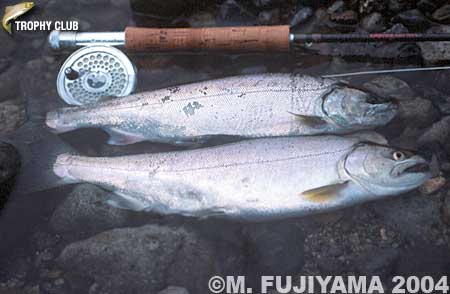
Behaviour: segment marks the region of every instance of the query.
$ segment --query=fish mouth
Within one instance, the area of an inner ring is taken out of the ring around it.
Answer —
[[[391,174],[396,177],[406,176],[411,175],[426,175],[430,173],[430,164],[426,161],[423,159],[418,159],[416,160],[412,160],[405,162],[400,165],[396,166],[393,170]]]
[[[430,172],[430,165],[427,163],[418,163],[414,165],[405,169],[403,172],[404,173],[425,173]]]

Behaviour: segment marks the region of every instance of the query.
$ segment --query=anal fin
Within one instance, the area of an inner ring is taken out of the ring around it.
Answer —
[[[341,183],[333,184],[313,189],[302,192],[301,195],[308,200],[314,202],[325,202],[330,201],[335,199],[339,196],[339,192],[347,186],[348,182],[343,182]]]
[[[107,143],[111,145],[128,145],[144,141],[145,140],[143,137],[136,134],[131,133],[115,128],[109,128],[104,130],[110,135],[110,137]]]
[[[138,200],[123,193],[117,192],[113,192],[109,194],[108,193],[108,198],[105,202],[109,205],[116,208],[135,211],[142,211],[147,209],[147,205],[144,203]]]

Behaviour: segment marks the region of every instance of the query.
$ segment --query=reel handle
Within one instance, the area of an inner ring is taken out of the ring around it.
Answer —
[[[188,50],[197,51],[204,50],[227,51],[288,51],[290,46],[290,37],[289,26],[284,25],[282,26],[264,26],[242,27],[193,28],[147,28],[127,27],[125,31],[125,45],[126,49],[137,51],[175,51]]]

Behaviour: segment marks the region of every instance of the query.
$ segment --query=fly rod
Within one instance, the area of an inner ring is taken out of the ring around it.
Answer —
[[[122,32],[74,32],[52,31],[49,37],[50,48],[57,49],[72,48],[97,45],[124,47],[129,50],[140,51],[214,50],[225,51],[288,51],[292,43],[318,43],[381,42],[405,42],[450,41],[450,33],[431,34],[427,33],[399,33],[395,34],[389,33],[361,34],[356,33],[346,34],[306,34],[292,33],[287,25],[280,26],[220,27],[198,28],[146,28],[128,27]]]

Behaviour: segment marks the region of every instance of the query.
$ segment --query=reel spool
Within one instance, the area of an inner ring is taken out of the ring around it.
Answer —
[[[134,91],[136,86],[137,81],[136,77],[137,71],[135,67],[127,56],[121,51],[113,47],[97,45],[84,47],[73,53],[64,63],[59,72],[57,79],[57,89],[60,96],[66,103],[74,105],[81,105],[98,102],[103,97],[120,97],[128,95]]]

